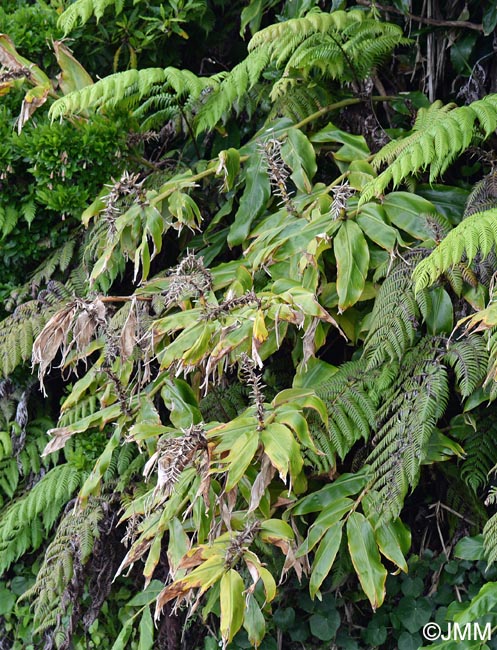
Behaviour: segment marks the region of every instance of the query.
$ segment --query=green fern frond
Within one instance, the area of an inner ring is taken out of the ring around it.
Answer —
[[[420,262],[414,271],[413,278],[415,285],[415,291],[417,292],[431,285],[442,273],[460,263],[464,256],[469,264],[479,255],[482,260],[487,257],[497,242],[497,207],[486,211],[475,213],[465,219],[449,233],[428,257]]]
[[[80,471],[71,465],[65,464],[53,468],[26,494],[6,506],[0,513],[0,573],[4,572],[10,565],[29,549],[36,549],[42,542],[44,537],[51,528],[59,515],[61,510],[81,484],[82,480],[82,475]]]
[[[77,0],[72,4],[70,4],[64,12],[59,16],[58,25],[64,32],[66,36],[79,25],[84,25],[91,17],[95,16],[97,23],[102,17],[106,9],[113,5],[115,9],[116,16],[120,14],[124,4],[124,0]]]
[[[330,91],[326,84],[317,83],[312,85],[306,83],[302,83],[300,79],[294,78],[291,83],[289,77],[289,84],[283,96],[276,98],[269,115],[269,120],[277,116],[289,117],[295,124],[299,122],[309,115],[336,101],[336,97]]]
[[[418,480],[420,467],[426,452],[429,440],[438,420],[444,414],[448,400],[448,383],[447,372],[441,361],[441,356],[438,341],[431,337],[422,340],[404,356],[395,382],[377,413],[377,432],[373,441],[375,445],[366,462],[374,471],[373,497],[384,521],[398,516],[409,488],[414,488]]]
[[[458,107],[454,104],[443,105],[440,101],[436,101],[429,107],[420,109],[412,131],[409,135],[390,142],[375,155],[374,164],[377,168],[386,163],[388,167],[364,188],[360,202],[366,202],[374,196],[380,196],[391,182],[395,188],[410,175],[429,169],[431,182],[443,173],[454,160],[459,155],[475,140],[481,141],[491,136],[497,126],[497,94],[492,94],[467,106]]]
[[[252,89],[269,67],[281,72],[281,78],[274,84],[270,94],[272,102],[285,95],[301,77],[305,78],[314,72],[326,79],[339,79],[343,81],[358,80],[368,76],[375,65],[392,51],[394,47],[407,41],[398,26],[377,21],[368,17],[362,10],[345,11],[339,10],[329,13],[314,11],[304,17],[292,19],[269,26],[254,35],[248,46],[249,52],[248,57],[229,72],[199,111],[196,124],[197,134],[211,128],[231,109],[232,105]]]
[[[316,393],[325,403],[330,417],[327,428],[313,421],[311,427],[313,435],[318,445],[334,465],[337,454],[342,460],[358,439],[367,440],[375,422],[376,409],[378,398],[375,392],[368,389],[367,383],[369,379],[365,362],[361,360],[342,364],[336,373],[330,379],[316,387]]]
[[[93,84],[71,93],[57,100],[50,108],[50,116],[52,120],[68,115],[79,113],[90,108],[98,109],[104,106],[114,106],[125,101],[128,107],[134,107],[145,97],[159,90],[164,93],[169,92],[176,98],[176,102],[185,97],[198,98],[203,90],[215,84],[215,78],[202,78],[187,70],[182,70],[172,67],[164,68],[151,68],[140,70],[133,69],[109,75]]]
[[[58,527],[53,540],[48,547],[34,585],[21,596],[23,600],[28,599],[33,601],[35,633],[40,633],[51,628],[59,629],[65,638],[67,630],[63,620],[71,603],[70,597],[64,598],[64,594],[68,588],[75,574],[81,574],[81,566],[87,562],[93,550],[95,542],[100,536],[99,523],[104,516],[101,500],[91,497],[82,513],[71,511],[63,517]]]
[[[485,555],[490,566],[492,564],[497,560],[497,514],[494,514],[485,525],[483,529],[483,538]]]
[[[488,354],[485,342],[482,336],[472,335],[466,338],[456,342],[451,342],[447,352],[443,357],[444,361],[454,369],[457,383],[463,397],[468,397],[476,388],[482,384],[487,374]]]
[[[370,368],[376,367],[388,360],[397,360],[401,359],[406,350],[413,344],[416,336],[421,315],[420,306],[415,296],[411,278],[413,266],[424,256],[423,251],[416,250],[407,254],[404,260],[399,258],[388,277],[383,282],[376,298],[371,317],[371,325],[364,344],[364,354]]]

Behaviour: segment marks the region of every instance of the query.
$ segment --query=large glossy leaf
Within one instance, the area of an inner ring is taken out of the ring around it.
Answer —
[[[251,156],[245,172],[246,178],[246,183],[244,192],[240,200],[240,204],[233,223],[228,234],[228,244],[232,247],[242,244],[246,239],[250,231],[251,224],[261,213],[270,197],[270,188],[269,179],[263,157],[258,152],[254,152]]]
[[[337,263],[337,291],[339,299],[339,312],[343,311],[355,304],[363,292],[369,265],[369,248],[360,227],[354,222],[348,220],[343,222],[334,240],[334,251]]]
[[[427,220],[428,216],[435,213],[435,208],[430,202],[423,198],[414,194],[406,192],[392,192],[386,196],[383,202],[383,207],[388,217],[393,224],[417,239],[424,240],[433,238],[433,232],[429,226]]]
[[[371,524],[361,513],[355,512],[349,516],[347,524],[347,537],[350,556],[361,585],[374,611],[382,604],[385,596],[385,583],[387,572],[382,564]]]
[[[287,138],[281,149],[281,155],[284,160],[292,170],[291,177],[297,188],[302,192],[310,193],[312,189],[311,181],[317,169],[314,148],[305,135],[299,129],[289,128]]]

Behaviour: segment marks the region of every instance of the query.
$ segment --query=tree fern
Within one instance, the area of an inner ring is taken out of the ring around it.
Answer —
[[[104,14],[106,8],[112,5],[114,6],[116,15],[119,15],[124,5],[124,0],[76,0],[73,4],[69,5],[59,18],[59,27],[63,29],[66,35],[75,29],[78,25],[84,25],[93,15],[98,21]]]
[[[42,564],[38,572],[34,585],[22,595],[22,599],[33,600],[35,634],[52,628],[52,635],[59,629],[67,635],[68,627],[64,620],[70,613],[69,605],[83,588],[82,567],[90,558],[96,539],[100,536],[99,525],[104,516],[101,500],[92,497],[84,511],[74,512],[72,508],[63,518],[58,527],[53,540],[46,550]]]
[[[82,476],[81,472],[70,464],[65,464],[53,468],[27,493],[6,506],[0,513],[0,574],[29,549],[35,549],[39,546],[59,515],[61,510],[81,484]]]
[[[443,105],[440,101],[436,101],[428,108],[420,109],[411,134],[392,141],[383,147],[375,156],[374,165],[378,168],[385,163],[389,166],[375,179],[366,185],[361,196],[361,202],[366,202],[374,196],[380,196],[391,183],[395,187],[411,175],[429,169],[431,183],[445,171],[455,158],[471,145],[474,140],[480,141],[491,136],[497,126],[497,94],[492,94],[467,106],[458,107],[454,104]]]
[[[401,359],[406,350],[413,344],[417,333],[421,316],[419,304],[414,293],[411,277],[413,267],[423,256],[423,252],[418,250],[408,253],[404,258],[397,261],[388,277],[383,282],[376,298],[371,317],[371,325],[364,344],[364,354],[368,361],[370,368],[376,367],[385,361]]]
[[[204,89],[212,86],[216,83],[215,78],[202,78],[187,70],[179,70],[173,67],[164,68],[150,68],[142,70],[133,69],[113,74],[108,76],[94,84],[68,94],[55,102],[50,109],[50,115],[53,120],[66,115],[79,113],[90,108],[98,108],[123,104],[131,108],[135,107],[139,102],[150,95],[159,91],[163,93],[169,92],[176,100],[176,104],[181,99],[188,97],[198,98]]]
[[[430,285],[445,271],[458,264],[464,257],[469,265],[478,255],[483,259],[487,257],[497,242],[497,207],[486,211],[475,213],[465,219],[449,233],[428,257],[419,263],[413,274],[416,292]]]
[[[382,517],[386,519],[397,517],[401,509],[408,489],[416,486],[418,480],[420,466],[426,453],[428,443],[438,420],[444,414],[448,400],[448,381],[446,369],[441,362],[441,354],[438,340],[427,336],[404,356],[395,382],[377,413],[377,432],[373,441],[375,445],[366,462],[374,470],[374,483],[373,488],[374,498]]]
[[[316,388],[317,395],[325,402],[329,416],[328,426],[320,425],[316,422],[312,427],[314,436],[319,446],[326,453],[333,465],[337,455],[342,459],[360,438],[367,440],[375,422],[375,414],[378,398],[376,394],[368,389],[366,364],[363,360],[344,363],[333,376]]]
[[[338,79],[342,81],[359,80],[369,75],[373,67],[399,44],[406,42],[399,27],[369,18],[362,10],[345,11],[340,10],[329,13],[314,11],[302,18],[297,18],[272,25],[255,34],[248,45],[249,55],[229,73],[224,78],[199,111],[196,122],[197,133],[211,128],[230,110],[233,103],[245,95],[259,80],[269,66],[280,72],[281,77],[273,86],[270,97],[273,101],[287,93],[302,76],[307,77],[313,72],[326,79]]]

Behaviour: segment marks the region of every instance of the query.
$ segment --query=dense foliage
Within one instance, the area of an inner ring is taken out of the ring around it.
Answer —
[[[423,624],[497,620],[496,410],[497,382],[497,176],[494,152],[497,111],[494,44],[497,13],[493,2],[393,2],[391,8],[367,2],[175,0],[60,0],[29,2],[9,0],[0,10],[0,187],[0,374],[0,649],[167,648],[321,648],[325,642],[345,650],[421,648]],[[497,639],[464,647],[497,648]]]

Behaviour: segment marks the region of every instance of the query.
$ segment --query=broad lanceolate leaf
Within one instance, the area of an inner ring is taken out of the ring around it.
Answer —
[[[292,480],[295,480],[302,468],[303,464],[303,460],[299,445],[296,441],[290,429],[285,425],[273,422],[262,431],[260,435],[264,448],[266,454],[278,471],[282,480],[286,480],[286,476],[289,470]]]
[[[381,563],[380,556],[371,524],[361,513],[355,512],[349,516],[347,527],[348,546],[352,562],[362,587],[374,611],[382,604],[385,596],[385,583],[387,572]]]
[[[361,228],[355,222],[348,220],[343,222],[334,240],[334,251],[337,263],[337,291],[339,299],[339,312],[343,311],[355,304],[363,292],[369,265],[369,249]]]
[[[281,149],[281,155],[283,159],[293,171],[291,177],[298,189],[302,192],[310,193],[312,189],[311,181],[317,169],[314,148],[304,134],[299,129],[291,128],[288,131],[287,138]]]
[[[342,534],[343,522],[339,521],[332,525],[323,538],[316,552],[312,565],[312,569],[309,586],[311,598],[315,597],[322,583],[329,573],[335,560],[341,542]]]
[[[233,223],[228,234],[228,242],[231,247],[242,244],[246,239],[250,231],[251,224],[261,213],[270,197],[270,186],[269,179],[263,158],[258,152],[254,152],[251,157],[246,169],[246,184],[244,192],[240,200],[240,204]]]
[[[231,569],[223,575],[220,585],[220,604],[221,614],[220,629],[222,636],[225,641],[230,642],[241,626],[244,618],[245,600],[243,593],[245,586],[241,577],[235,569]]]

